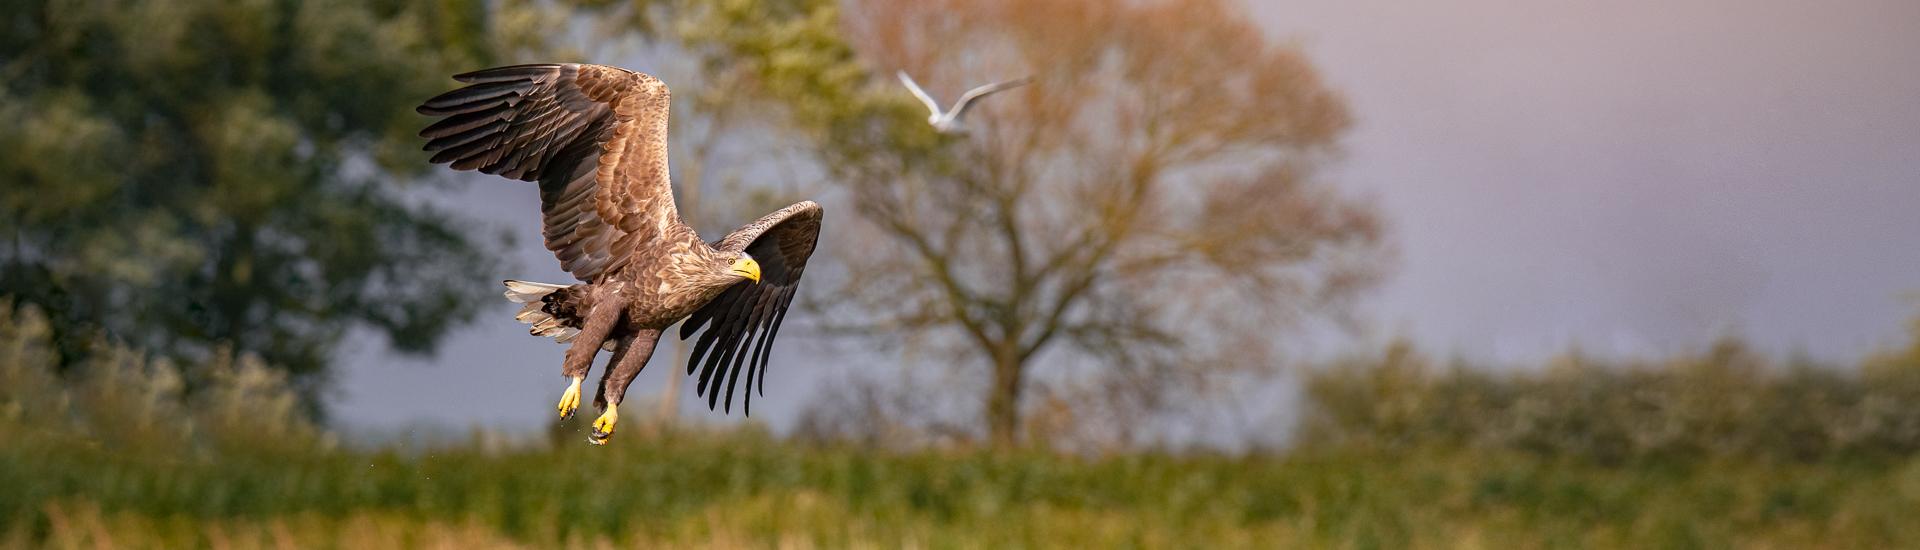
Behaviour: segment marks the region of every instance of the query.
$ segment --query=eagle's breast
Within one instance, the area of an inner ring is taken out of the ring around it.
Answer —
[[[688,231],[669,231],[666,238],[656,239],[640,244],[647,248],[633,255],[634,261],[621,274],[629,283],[623,287],[629,306],[628,323],[641,329],[664,328],[689,315],[724,290],[724,286],[713,286],[716,275],[713,271],[718,262],[709,256],[698,236]]]

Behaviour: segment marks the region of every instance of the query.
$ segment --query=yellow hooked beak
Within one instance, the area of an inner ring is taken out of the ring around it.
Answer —
[[[731,273],[745,277],[757,283],[761,280],[761,268],[757,261],[751,258],[744,257],[735,261],[731,267]]]

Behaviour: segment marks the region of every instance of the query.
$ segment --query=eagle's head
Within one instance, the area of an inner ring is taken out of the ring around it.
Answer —
[[[758,262],[751,256],[742,251],[736,258],[732,259],[728,274],[742,279],[751,280],[757,283],[761,280],[761,268]]]

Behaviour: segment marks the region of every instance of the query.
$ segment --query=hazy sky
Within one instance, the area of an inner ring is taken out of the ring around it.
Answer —
[[[1920,2],[1897,0],[1810,2],[1772,0],[1365,2],[1269,1],[1254,8],[1269,28],[1302,44],[1338,88],[1346,91],[1360,120],[1342,176],[1353,185],[1378,192],[1396,226],[1405,262],[1374,310],[1387,328],[1469,356],[1521,359],[1561,350],[1578,337],[1583,348],[1604,352],[1650,353],[1689,349],[1721,333],[1746,334],[1769,348],[1843,360],[1898,339],[1904,320],[1920,310],[1920,301],[1901,297],[1920,290]]]
[[[1499,1],[1443,2],[1266,0],[1253,2],[1255,17],[1279,39],[1298,43],[1351,102],[1360,124],[1346,139],[1347,156],[1332,178],[1382,201],[1401,255],[1399,270],[1366,308],[1381,334],[1404,334],[1439,352],[1501,361],[1524,361],[1579,345],[1597,353],[1643,355],[1693,349],[1721,334],[1746,335],[1768,350],[1844,361],[1901,341],[1905,322],[1920,310],[1920,3],[1912,0],[1782,1]],[[526,336],[504,299],[429,360],[397,358],[376,345],[350,351],[336,411],[350,424],[387,427],[414,424],[527,428],[543,425],[564,382],[557,374],[562,347]],[[567,282],[537,237],[537,199],[531,185],[476,177],[449,202],[483,217],[512,220],[520,238],[515,278]],[[780,425],[812,391],[808,382],[833,359],[801,350],[788,337],[778,347],[760,417]],[[669,368],[656,360],[630,395],[652,396]]]

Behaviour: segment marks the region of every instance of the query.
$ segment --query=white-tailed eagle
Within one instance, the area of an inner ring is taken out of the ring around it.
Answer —
[[[682,340],[703,329],[687,367],[690,376],[698,365],[698,391],[712,407],[721,402],[729,410],[744,367],[747,410],[753,393],[763,392],[770,348],[791,303],[819,233],[822,213],[818,204],[806,200],[771,213],[711,244],[682,221],[672,195],[668,166],[669,90],[658,78],[618,68],[584,64],[538,64],[494,68],[454,76],[466,86],[427,100],[417,112],[442,119],[421,131],[433,163],[538,183],[546,245],[582,284],[562,285],[507,281],[507,298],[527,304],[517,318],[533,325],[531,333],[570,344],[561,369],[570,382],[557,407],[563,419],[580,407],[580,386],[599,350],[613,353],[594,402],[603,408],[590,441],[603,444],[613,433],[624,392],[649,359],[663,331],[684,318]]]

